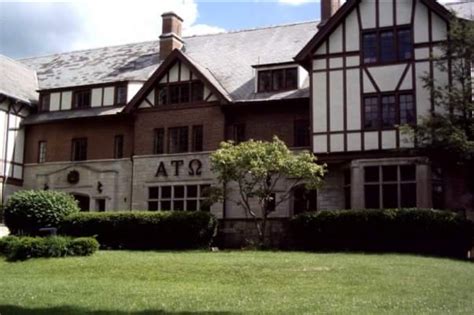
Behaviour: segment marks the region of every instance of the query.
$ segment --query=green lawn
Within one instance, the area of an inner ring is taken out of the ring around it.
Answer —
[[[283,252],[152,252],[102,251],[88,258],[36,259],[23,262],[9,263],[0,258],[0,314],[80,314],[84,313],[103,314],[162,314],[170,312],[226,313],[358,313],[363,314],[394,313],[402,314],[437,313],[474,314],[474,263],[444,259],[389,254],[385,255],[291,253]]]

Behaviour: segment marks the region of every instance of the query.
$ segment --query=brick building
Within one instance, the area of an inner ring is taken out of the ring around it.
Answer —
[[[414,124],[432,108],[429,93],[423,87],[420,76],[434,67],[429,54],[436,50],[436,44],[446,39],[450,13],[443,5],[431,0],[381,1],[348,0],[339,8],[339,1],[322,1],[322,21],[300,23],[210,35],[181,37],[181,18],[174,13],[163,13],[162,33],[157,41],[101,48],[19,60],[17,62],[37,73],[39,102],[32,101],[34,112],[25,116],[19,128],[24,134],[24,157],[17,165],[23,169],[14,184],[27,189],[51,189],[69,192],[75,196],[84,210],[97,211],[130,210],[208,210],[223,219],[246,219],[244,211],[232,203],[206,205],[206,187],[215,184],[215,177],[209,170],[209,155],[223,140],[270,139],[276,134],[295,150],[310,149],[328,165],[329,172],[321,189],[314,192],[295,191],[291,199],[277,208],[271,217],[286,218],[298,212],[324,209],[404,207],[440,207],[465,211],[468,216],[473,208],[473,195],[458,169],[439,169],[398,130],[398,124]],[[436,78],[449,80],[445,74],[430,71]],[[472,2],[460,8],[464,15]]]

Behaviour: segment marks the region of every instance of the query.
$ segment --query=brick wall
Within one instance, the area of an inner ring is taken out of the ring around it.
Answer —
[[[232,124],[245,124],[245,134],[247,139],[265,140],[270,141],[275,134],[290,147],[294,145],[294,120],[309,120],[309,106],[306,100],[299,102],[289,102],[283,105],[273,103],[266,105],[262,104],[248,105],[233,108],[227,111],[227,122],[226,135],[227,139],[232,139]]]
[[[67,161],[71,161],[71,139],[78,138],[86,137],[88,146],[87,149],[87,157],[89,160],[98,159],[110,159],[114,157],[114,137],[120,134],[124,136],[124,157],[130,157],[132,153],[133,143],[132,131],[132,119],[120,118],[87,119],[73,120],[53,123],[34,125],[27,125],[26,130],[25,155],[25,163],[37,163],[38,157],[38,146],[39,141],[47,141],[47,149],[46,162]]]
[[[146,155],[153,154],[154,134],[154,129],[159,128],[165,128],[165,149],[167,145],[167,128],[189,126],[189,134],[188,143],[191,144],[192,128],[193,125],[203,125],[203,151],[209,151],[216,150],[220,142],[224,140],[224,128],[225,120],[224,115],[219,105],[206,105],[204,106],[182,107],[170,107],[170,109],[152,110],[143,110],[138,112],[135,116],[135,146],[134,155]]]

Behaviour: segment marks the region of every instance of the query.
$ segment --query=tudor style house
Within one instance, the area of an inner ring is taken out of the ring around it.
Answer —
[[[311,150],[329,167],[324,186],[317,191],[307,191],[302,187],[294,190],[292,198],[272,213],[273,218],[286,218],[303,211],[351,208],[436,207],[465,211],[468,216],[473,209],[473,195],[462,180],[462,170],[442,169],[416,150],[416,145],[397,128],[403,124],[415,124],[435,106],[419,78],[427,72],[440,81],[449,83],[449,76],[436,70],[429,56],[437,52],[437,44],[446,39],[451,13],[435,0],[348,0],[341,7],[339,1],[323,0],[321,4],[321,21],[300,23],[209,35],[181,37],[182,19],[174,13],[163,13],[162,34],[156,41],[93,49],[6,62],[22,74],[19,95],[1,98],[5,115],[27,117],[8,124],[9,119],[0,120],[4,135],[2,168],[4,185],[10,177],[18,188],[60,190],[74,194],[83,210],[103,211],[145,209],[185,211],[206,210],[223,219],[245,220],[245,212],[231,202],[209,205],[206,201],[207,188],[216,182],[209,165],[209,155],[224,140],[244,141],[251,138],[269,140],[276,134],[294,150]],[[464,19],[471,3],[459,6]],[[24,146],[24,152],[11,148],[13,143]]]

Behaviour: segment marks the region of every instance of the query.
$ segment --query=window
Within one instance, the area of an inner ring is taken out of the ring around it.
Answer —
[[[364,129],[377,129],[381,128],[384,129],[397,127],[397,125],[408,124],[412,125],[416,123],[416,111],[414,101],[413,93],[409,92],[400,92],[391,94],[373,95],[365,96],[363,102],[363,115],[364,113],[363,122]]]
[[[297,89],[297,82],[298,84],[297,75],[297,68],[286,68],[288,69],[264,70],[258,71],[258,92],[268,92],[286,90]]]
[[[74,161],[79,161],[86,160],[87,158],[87,138],[78,138],[72,140],[72,155],[71,160]]]
[[[148,192],[148,210],[153,211],[161,210],[162,211],[170,210],[177,211],[210,211],[210,206],[209,199],[208,201],[210,185],[204,184],[199,185],[195,184],[193,185],[176,185],[149,187]]]
[[[117,135],[115,136],[114,147],[114,158],[117,159],[123,158],[123,152],[124,136],[122,135]]]
[[[168,131],[168,153],[179,153],[188,152],[188,127],[175,127],[173,128],[169,128]]]
[[[98,199],[96,199],[96,208],[95,206],[96,211],[101,212],[105,212],[106,208],[106,200],[102,198]]]
[[[193,102],[199,102],[203,100],[204,89],[204,85],[199,81],[188,81],[190,82],[181,83],[163,84],[159,86],[156,94],[156,98],[155,103],[159,105],[176,104],[183,104]]]
[[[416,207],[416,165],[384,165],[382,166],[370,166],[364,167],[364,172],[365,208],[382,208],[386,209],[391,208],[405,208]]]
[[[294,146],[297,147],[303,147],[310,146],[310,130],[309,121],[307,120],[295,120],[294,125]]]
[[[42,163],[46,162],[47,146],[47,142],[45,141],[39,141],[38,150],[38,163]]]
[[[233,124],[231,132],[232,132],[232,139],[235,143],[239,143],[245,141],[246,139],[245,124],[241,123],[237,124]]]
[[[376,97],[365,97],[364,100],[364,128],[367,129],[374,129],[378,128],[379,118],[379,113],[378,115],[379,110],[378,105],[378,98]]]
[[[73,99],[72,108],[89,108],[91,103],[91,90],[78,90],[80,91],[75,91],[73,94]]]
[[[49,111],[50,103],[50,94],[48,93],[46,94],[41,95],[39,106],[39,111]]]
[[[192,151],[197,152],[203,151],[203,126],[201,125],[196,125],[192,127]]]
[[[412,94],[402,94],[399,96],[400,116],[400,124],[408,124],[412,125],[416,123],[415,107],[414,102],[414,98]]]
[[[123,105],[127,103],[127,85],[119,85],[115,87],[115,104],[118,105]]]
[[[306,189],[305,184],[296,186],[293,190],[293,214],[296,215],[304,212],[317,211],[317,190],[310,190]]]
[[[165,139],[164,128],[159,128],[154,130],[154,140],[153,153],[156,154],[163,154],[164,152],[164,141]]]
[[[363,59],[364,63],[368,64],[373,63],[387,63],[410,60],[413,56],[412,30],[408,27],[404,26],[405,27],[396,27],[386,28],[379,30],[367,31],[363,33],[362,45]]]

